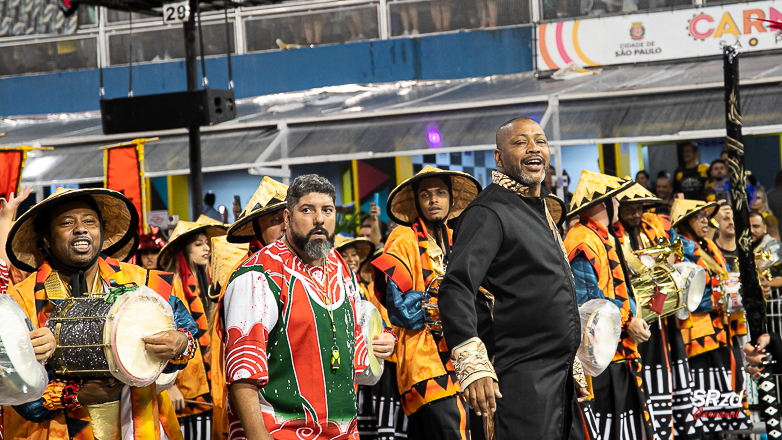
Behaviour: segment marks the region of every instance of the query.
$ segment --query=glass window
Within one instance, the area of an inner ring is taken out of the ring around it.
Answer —
[[[556,20],[570,18],[628,14],[639,12],[647,12],[694,7],[695,0],[541,0],[543,20]]]
[[[402,36],[452,31],[457,30],[526,24],[530,23],[529,1],[500,0],[398,0],[388,2],[390,15],[392,36]]]
[[[66,17],[58,6],[57,0],[1,0],[0,5],[0,36],[15,36],[39,34],[74,34],[78,28],[97,25],[97,8],[90,6],[80,5],[77,13]]]
[[[335,10],[311,11],[259,18],[250,18],[245,21],[245,29],[248,52],[278,49],[285,45],[296,45],[301,46],[340,43],[349,41],[375,39],[379,38],[377,5],[366,5]]]
[[[133,62],[158,62],[185,58],[184,32],[181,26],[173,26],[169,28],[146,31],[134,31],[132,35],[125,33],[117,33],[109,36],[110,65],[121,65],[129,63],[129,46],[132,42]],[[216,23],[216,24],[202,25],[204,36],[204,51],[207,56],[226,54],[225,23]],[[233,23],[229,21],[229,28],[232,50],[235,50],[233,42],[234,34]],[[196,51],[200,56],[200,47],[197,33],[196,36]]]
[[[67,40],[0,47],[0,76],[57,71],[97,67],[97,39],[93,38],[71,39]]]

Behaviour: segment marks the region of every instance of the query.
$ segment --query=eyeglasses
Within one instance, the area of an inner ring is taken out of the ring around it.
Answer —
[[[704,212],[700,212],[696,214],[695,214],[694,218],[698,221],[702,221],[708,219],[708,215]]]

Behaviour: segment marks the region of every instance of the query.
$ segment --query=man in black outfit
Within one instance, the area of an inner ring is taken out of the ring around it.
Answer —
[[[440,289],[439,307],[445,337],[456,372],[471,408],[485,417],[496,410],[495,425],[497,439],[569,439],[574,388],[572,373],[574,359],[580,340],[580,324],[573,279],[563,245],[545,201],[548,191],[541,186],[550,162],[550,151],[544,131],[533,119],[521,117],[505,123],[497,132],[494,156],[498,168],[492,177],[492,182],[468,207],[457,222],[452,256]],[[481,286],[494,296],[493,333],[478,329],[475,300]],[[486,352],[486,345],[494,346],[493,366]],[[493,341],[483,341],[479,338],[479,334],[493,334]]]

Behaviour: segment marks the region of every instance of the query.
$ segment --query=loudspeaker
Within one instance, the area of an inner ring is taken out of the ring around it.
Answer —
[[[207,89],[199,90],[109,99],[100,100],[102,125],[104,134],[112,134],[161,130],[212,125],[236,118],[235,98],[233,90]]]

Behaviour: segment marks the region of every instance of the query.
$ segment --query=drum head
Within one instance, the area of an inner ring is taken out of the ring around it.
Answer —
[[[617,343],[612,336],[616,327],[621,326],[621,322],[616,322],[614,316],[596,311],[596,315],[593,322],[593,328],[591,329],[590,342],[594,359],[596,365],[602,368],[606,368],[610,363],[616,352]]]
[[[111,356],[107,352],[107,358],[113,358],[116,368],[112,367],[112,372],[117,379],[131,386],[142,387],[154,383],[167,363],[147,352],[143,338],[165,330],[174,330],[174,320],[173,313],[168,303],[159,295],[147,287],[143,286],[135,290],[120,296],[112,307],[109,315],[111,319],[106,319],[106,329],[104,336],[110,338]]]
[[[368,366],[361,374],[356,377],[356,383],[360,385],[373,385],[378,382],[383,373],[383,361],[375,357],[373,353],[373,342],[375,336],[382,334],[383,330],[383,323],[382,318],[378,310],[368,300],[362,300],[357,303],[357,311],[359,315],[359,321],[368,353]]]
[[[684,277],[686,285],[686,307],[690,312],[694,312],[700,304],[705,292],[706,282],[706,273],[703,268],[693,263],[683,262],[674,265],[677,270]]]
[[[621,333],[621,314],[615,304],[605,299],[594,299],[588,301],[579,307],[582,332],[582,342],[576,354],[581,361],[586,375],[597,376],[605,370],[614,358]]]

